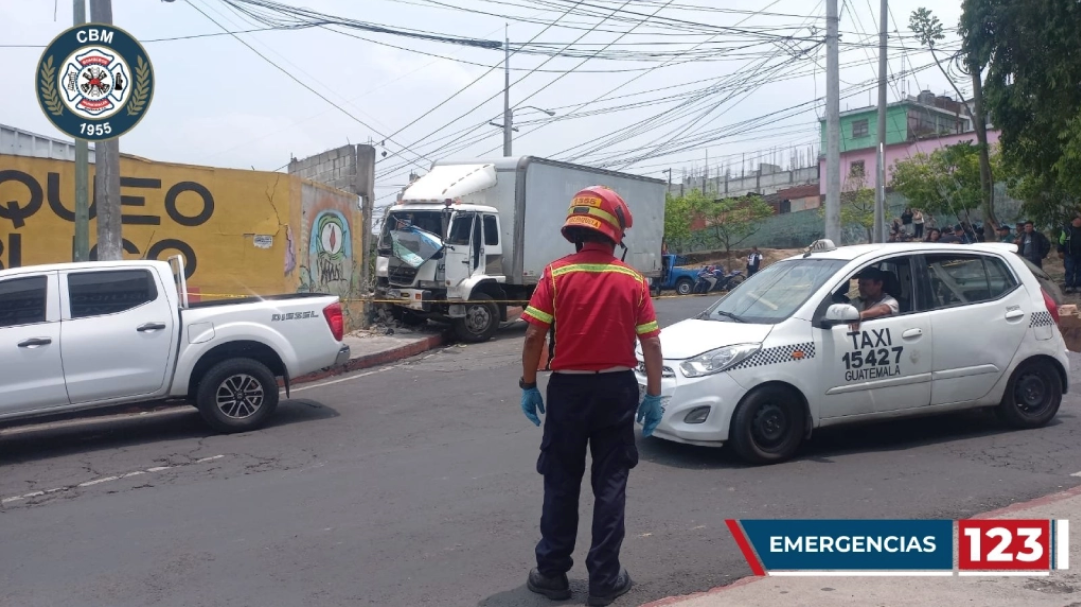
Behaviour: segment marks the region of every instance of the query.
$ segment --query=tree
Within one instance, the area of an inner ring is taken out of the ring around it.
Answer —
[[[909,200],[909,206],[933,213],[952,213],[960,216],[963,212],[967,220],[969,211],[980,207],[983,198],[979,149],[968,141],[934,150],[931,154],[919,153],[908,159],[895,161],[890,186]]]
[[[873,236],[875,197],[874,190],[866,185],[867,177],[862,173],[854,172],[847,177],[841,191],[840,202],[840,217],[842,226],[850,227],[857,226],[865,232],[867,242],[873,242]],[[818,213],[820,217],[825,217],[825,207],[819,206]]]
[[[984,88],[987,109],[1001,131],[1002,163],[1011,175],[1014,191],[1020,192],[1029,209],[1050,217],[1061,211],[1041,207],[1063,207],[1077,204],[1081,194],[1081,106],[1081,28],[1081,2],[1056,0],[1027,0],[1021,3],[1002,0],[964,0],[960,31],[964,50],[989,62]]]
[[[686,242],[691,237],[691,226],[693,218],[695,205],[701,205],[699,198],[706,199],[699,191],[693,190],[688,196],[675,196],[670,192],[666,194],[664,229],[664,240],[666,244]]]
[[[762,220],[773,215],[774,209],[759,195],[750,194],[744,197],[729,198],[713,201],[704,196],[694,206],[695,213],[705,220],[707,233],[714,244],[723,248],[730,265],[732,258],[732,248],[737,247],[760,229]]]
[[[988,62],[988,57],[982,49],[972,46],[963,46],[960,54],[962,70],[971,76],[973,88],[973,116],[974,128],[977,136],[981,200],[984,211],[985,220],[994,225],[998,225],[994,212],[994,180],[986,129],[986,116],[983,92],[982,73]],[[923,45],[928,47],[936,64],[958,95],[961,102],[965,102],[965,97],[942,64],[936,51],[935,43],[945,38],[941,22],[927,8],[919,8],[910,15],[910,29],[915,32]],[[961,28],[966,27],[963,18]]]

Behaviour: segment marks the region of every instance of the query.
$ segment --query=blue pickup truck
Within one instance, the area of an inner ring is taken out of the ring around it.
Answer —
[[[654,280],[651,286],[655,295],[664,290],[674,290],[681,295],[687,295],[691,294],[700,269],[690,269],[678,267],[682,265],[688,265],[689,261],[685,256],[668,254],[663,256],[662,277],[658,280]]]

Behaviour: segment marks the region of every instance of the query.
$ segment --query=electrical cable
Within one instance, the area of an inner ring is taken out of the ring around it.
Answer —
[[[350,118],[375,133],[380,134],[378,130],[352,114],[342,107],[286,70],[253,47],[237,35],[233,34],[234,38],[243,44],[265,61],[305,88],[312,92]],[[189,0],[188,4],[206,18],[225,31],[229,31],[209,15]],[[413,152],[416,156],[424,158],[424,156]],[[408,150],[407,146],[400,146],[404,149]],[[414,159],[413,163],[416,164]]]

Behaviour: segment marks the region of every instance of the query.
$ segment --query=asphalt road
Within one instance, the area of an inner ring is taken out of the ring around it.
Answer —
[[[537,537],[543,484],[534,469],[541,432],[523,417],[518,406],[520,326],[485,345],[445,348],[414,360],[306,387],[282,404],[275,422],[263,431],[231,436],[211,435],[193,410],[6,430],[0,436],[0,499],[30,495],[0,506],[0,605],[67,607],[374,605],[502,606],[551,604],[523,587]],[[1030,432],[1009,432],[984,415],[968,414],[817,433],[796,461],[766,468],[745,467],[727,452],[640,439],[641,463],[631,474],[624,561],[638,585],[616,605],[636,605],[667,596],[705,590],[750,574],[724,524],[725,517],[958,518],[1079,484],[1081,467],[1081,398],[1069,394],[1054,425]],[[580,535],[571,582],[579,592],[570,603],[583,604],[591,497],[584,485]],[[707,299],[659,300],[661,323],[667,325],[702,310]]]

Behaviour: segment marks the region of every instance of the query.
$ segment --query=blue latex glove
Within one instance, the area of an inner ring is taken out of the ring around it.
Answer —
[[[544,403],[541,394],[537,388],[523,389],[521,401],[521,408],[527,418],[537,426],[540,426],[540,420],[537,415],[538,409],[541,414],[545,413]]]
[[[642,402],[639,406],[637,413],[637,419],[638,423],[643,425],[643,436],[650,437],[662,419],[663,415],[663,408],[661,404],[661,397],[647,394]]]

